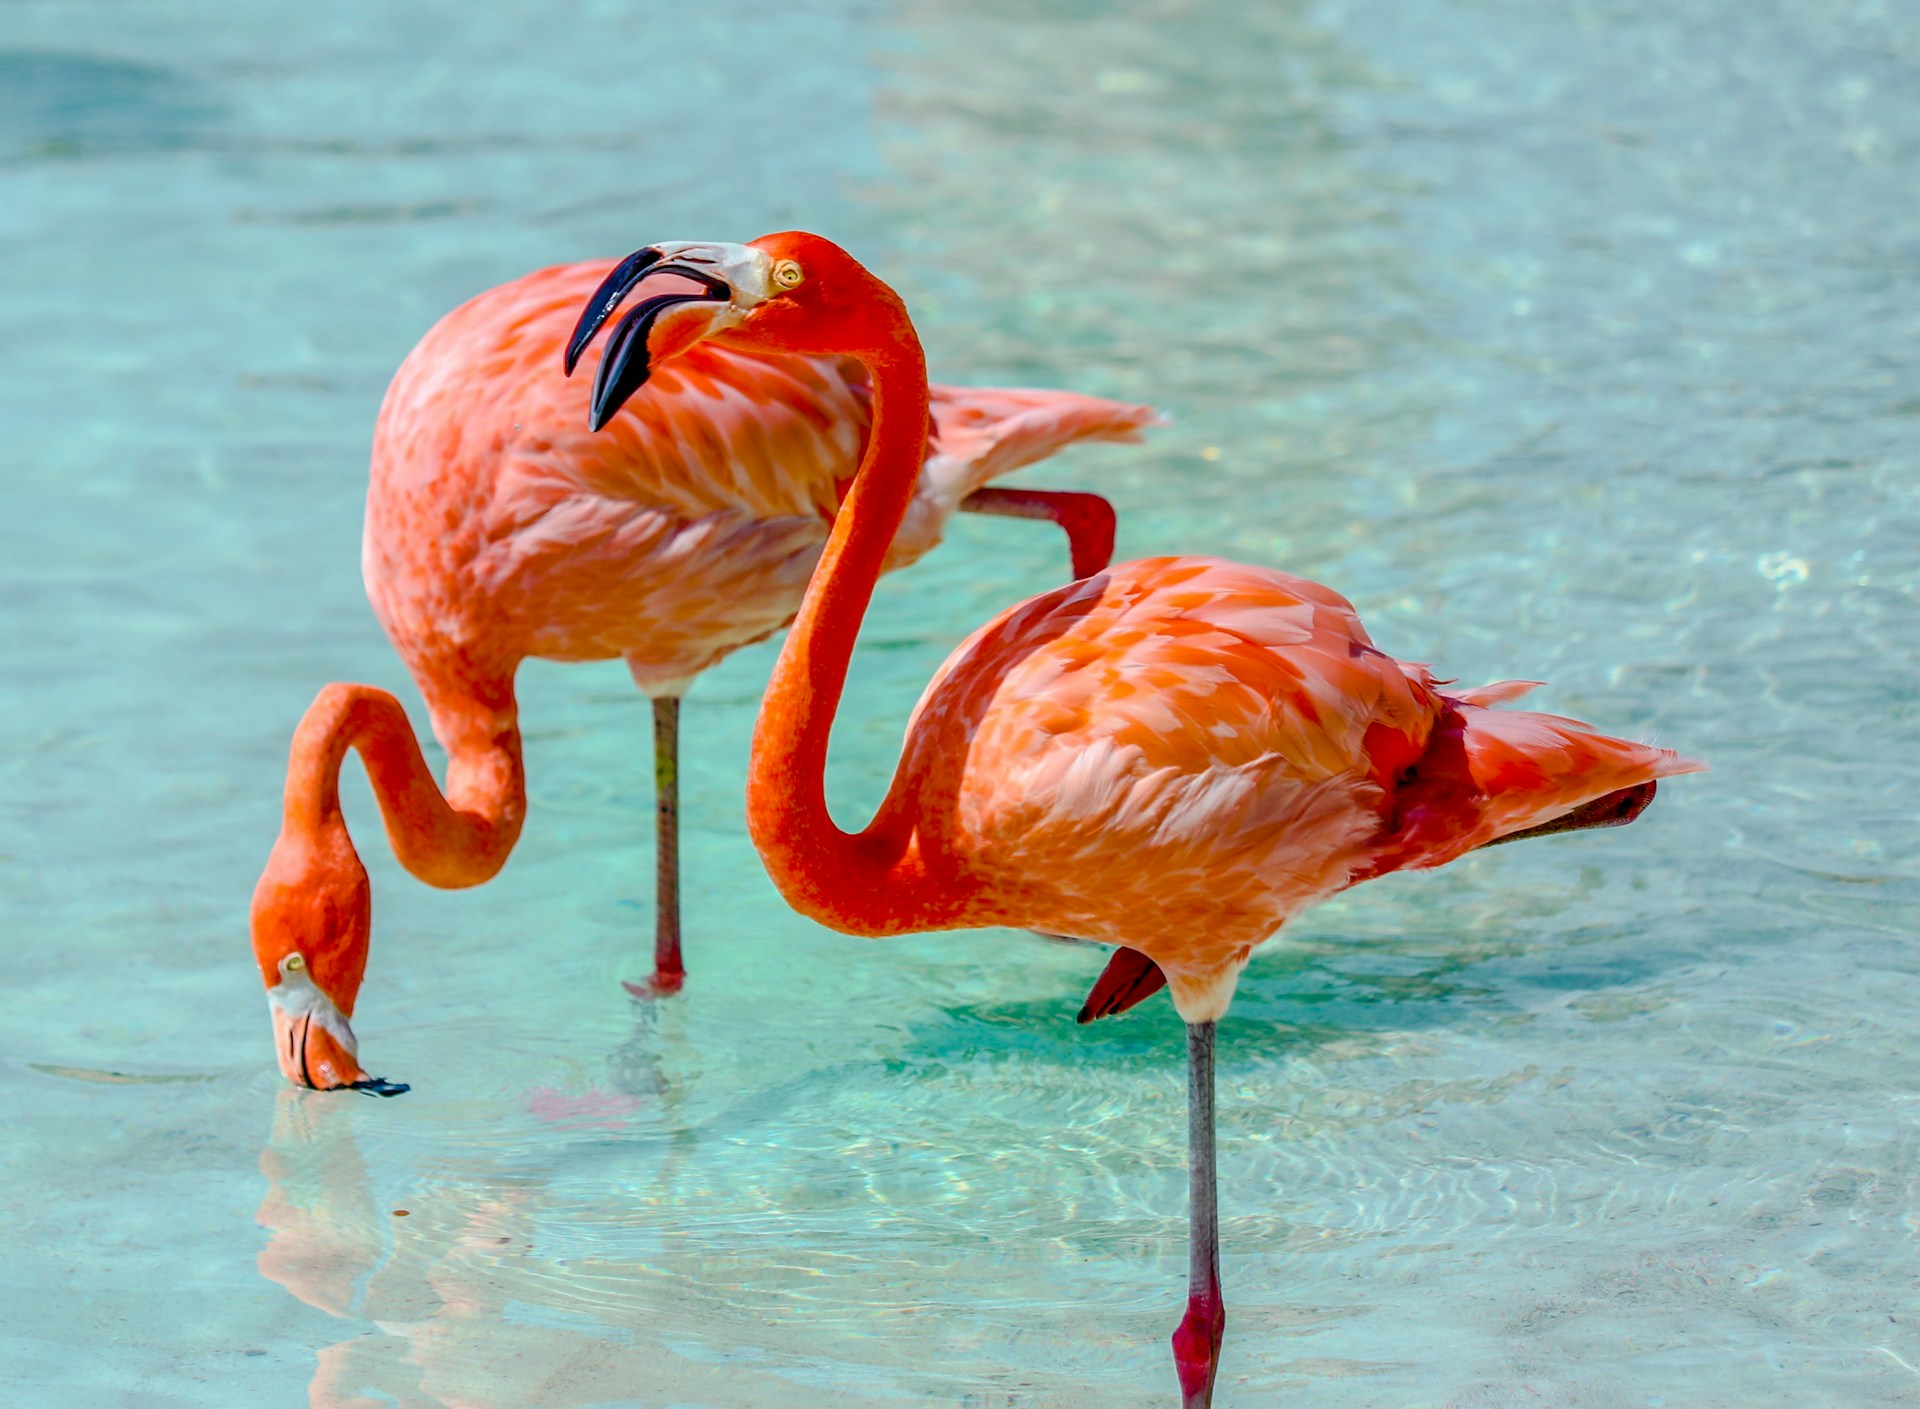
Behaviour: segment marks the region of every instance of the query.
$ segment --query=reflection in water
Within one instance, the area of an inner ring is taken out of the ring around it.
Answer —
[[[548,1409],[671,1398],[734,1407],[867,1400],[909,1383],[925,1401],[968,1404],[969,1386],[995,1386],[1016,1404],[1159,1405],[1167,1276],[1183,1255],[1181,1087],[1164,1054],[1179,1027],[1162,1002],[1124,1022],[1078,1030],[1064,1002],[983,1000],[923,1011],[897,1032],[851,1033],[837,1061],[781,1064],[788,1036],[776,1022],[762,1029],[770,1065],[740,1091],[715,1090],[716,1076],[678,1006],[636,1006],[633,1031],[608,1055],[605,1085],[535,1085],[506,1100],[520,1120],[456,1128],[414,1099],[401,1124],[425,1117],[400,1180],[406,1192],[379,1197],[356,1131],[369,1116],[386,1128],[396,1108],[281,1088],[261,1163],[260,1274],[340,1323],[339,1339],[317,1352],[312,1405]],[[1406,1128],[1550,1084],[1536,1067],[1442,1080],[1421,1072],[1428,1045],[1408,1036],[1456,982],[1451,955],[1404,971],[1398,998],[1303,957],[1269,975],[1269,1001],[1288,1006],[1285,1020],[1232,1018],[1225,1029],[1236,1053],[1221,1113],[1234,1176],[1223,1205],[1245,1332],[1267,1346],[1299,1345],[1273,1372],[1240,1366],[1227,1384],[1242,1389],[1414,1369],[1387,1358],[1323,1354],[1326,1335],[1379,1309],[1366,1286],[1298,1294],[1288,1270],[1305,1258],[1358,1271],[1378,1241],[1420,1232],[1379,1286],[1444,1253],[1464,1221],[1512,1215],[1514,1173],[1428,1167],[1409,1179]],[[997,964],[1057,958],[1065,947],[1013,936]],[[1342,1071],[1358,1063],[1403,1070],[1397,1084],[1357,1083]],[[1103,950],[1064,956],[1097,967]]]
[[[308,1397],[313,1409],[427,1409],[564,1409],[663,1396],[672,1401],[774,1406],[795,1403],[815,1358],[815,1348],[769,1321],[757,1344],[714,1350],[682,1327],[663,1344],[657,1333],[660,1301],[672,1308],[674,1284],[705,1278],[698,1237],[674,1228],[669,1210],[684,1142],[669,1140],[650,1174],[633,1174],[638,1206],[656,1226],[641,1229],[626,1203],[584,1209],[570,1205],[535,1173],[480,1156],[429,1162],[412,1176],[422,1195],[406,1208],[379,1207],[354,1132],[355,1104],[325,1093],[278,1090],[272,1130],[259,1162],[268,1186],[255,1220],[270,1233],[258,1259],[260,1273],[302,1301],[349,1325],[344,1338],[319,1350]],[[587,1128],[616,1134],[637,1104],[619,1091],[569,1097],[537,1089],[526,1103],[561,1142]],[[876,1402],[840,1384],[835,1399],[854,1404]]]
[[[269,1187],[255,1219],[272,1234],[259,1256],[259,1271],[307,1303],[334,1316],[345,1316],[356,1310],[356,1284],[386,1249],[369,1247],[370,1235],[382,1227],[374,1217],[366,1170],[346,1119],[346,1102],[309,1102],[283,1099],[276,1102],[272,1134],[261,1155],[260,1169]]]

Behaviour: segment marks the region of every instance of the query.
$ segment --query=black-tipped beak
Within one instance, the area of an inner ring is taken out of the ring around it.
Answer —
[[[379,1097],[391,1097],[408,1092],[410,1088],[409,1084],[395,1082],[382,1078],[369,1077],[350,1083],[348,1089]]]
[[[707,273],[678,263],[662,263],[662,252],[650,247],[633,253],[611,272],[594,293],[582,313],[564,356],[564,368],[569,375],[601,326],[637,284],[650,274],[672,274],[700,285],[702,291],[666,293],[642,300],[616,324],[595,375],[589,407],[589,429],[596,432],[604,427],[651,375],[648,339],[660,315],[674,306],[698,302],[729,302],[734,294],[730,284]]]
[[[579,358],[598,330],[619,305],[644,273],[663,258],[663,252],[649,246],[635,252],[619,263],[600,284],[581,313],[565,351],[563,362],[565,374],[571,376]]]
[[[629,311],[614,328],[594,378],[589,411],[589,430],[599,431],[648,380],[651,370],[648,341],[656,321],[665,310],[685,303],[726,301],[730,294],[722,287],[722,292],[662,294],[642,301]]]

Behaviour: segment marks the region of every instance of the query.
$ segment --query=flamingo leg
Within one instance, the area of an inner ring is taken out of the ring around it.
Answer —
[[[656,792],[656,925],[654,974],[642,983],[622,982],[627,991],[637,997],[658,997],[677,992],[684,984],[685,970],[681,951],[678,844],[678,732],[680,699],[672,695],[653,698],[654,765]]]
[[[1214,1062],[1216,1023],[1188,1024],[1190,1224],[1190,1268],[1188,1308],[1172,1339],[1184,1409],[1209,1409],[1225,1321],[1219,1274]]]
[[[1167,982],[1164,972],[1149,958],[1138,951],[1122,946],[1115,950],[1075,1020],[1083,1024],[1128,1010],[1164,987]]]
[[[1114,547],[1116,514],[1108,501],[1093,493],[996,487],[979,488],[959,503],[960,512],[1044,520],[1058,524],[1068,536],[1074,580],[1085,578],[1104,570],[1110,563]]]

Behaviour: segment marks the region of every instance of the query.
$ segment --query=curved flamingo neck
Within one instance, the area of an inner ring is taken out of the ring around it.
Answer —
[[[926,443],[929,403],[924,353],[904,310],[896,301],[879,310],[882,333],[872,350],[854,354],[871,373],[875,408],[867,449],[773,673],[754,733],[747,797],[749,831],[782,897],[805,915],[843,931],[878,935],[941,927],[963,909],[965,888],[940,840],[917,826],[923,810],[920,781],[898,774],[872,825],[853,835],[835,826],[825,802],[824,781],[830,731],[843,692],[854,645],[885,558],[914,495]]]
[[[436,786],[403,709],[390,693],[369,686],[337,683],[323,687],[297,728],[289,758],[281,829],[252,897],[250,924],[256,960],[270,993],[286,982],[280,964],[296,952],[306,963],[302,979],[345,1018],[351,1018],[367,959],[371,928],[371,887],[340,810],[339,775],[348,749],[361,753],[396,856],[414,876],[441,888],[480,884],[498,871],[517,839],[525,812],[524,774],[510,676],[477,693],[465,683],[432,682],[435,721],[450,757],[447,795]],[[339,1054],[351,1066],[351,1050]]]
[[[498,872],[517,839],[525,815],[525,787],[521,745],[509,682],[498,700],[474,699],[437,712],[449,755],[448,784],[445,795],[436,784],[402,706],[391,694],[370,686],[335,683],[323,688],[301,721],[292,744],[283,809],[283,839],[310,837],[343,824],[339,804],[339,775],[348,748],[359,751],[379,803],[393,852],[412,875],[439,888],[462,888],[480,884]]]

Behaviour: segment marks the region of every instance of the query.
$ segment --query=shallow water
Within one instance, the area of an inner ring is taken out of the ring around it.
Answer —
[[[805,224],[846,241],[907,292],[943,379],[1024,381],[1153,400],[1176,416],[1146,447],[1084,451],[1027,478],[1107,491],[1123,511],[1121,552],[1214,551],[1314,574],[1354,597],[1383,647],[1465,679],[1540,676],[1545,705],[1708,758],[1632,829],[1493,851],[1433,876],[1389,878],[1322,908],[1251,968],[1221,1038],[1222,1208],[1230,1324],[1218,1402],[1245,1405],[1887,1405],[1920,1403],[1912,1270],[1916,484],[1914,19],[1894,6],[1433,3],[826,5],[247,8],[25,0],[0,19],[0,622],[1,1198],[10,1232],[0,1344],[14,1403],[53,1406],[1165,1405],[1185,1262],[1181,1041],[1165,1001],[1085,1031],[1070,1020],[1101,956],[1007,932],[855,942],[786,913],[760,871],[738,819],[747,734],[773,647],[745,651],[699,683],[685,715],[689,990],[654,1013],[623,997],[650,937],[648,715],[618,666],[526,667],[532,815],[507,872],[475,893],[432,893],[397,871],[356,772],[348,806],[377,888],[378,936],[357,1026],[372,1069],[415,1083],[397,1102],[294,1094],[279,1081],[245,937],[245,901],[275,827],[286,736],[320,682],[363,678],[416,698],[362,601],[357,545],[367,439],[385,378],[431,319],[474,291],[545,262]],[[1037,526],[964,519],[942,552],[883,587],[836,740],[832,794],[849,820],[879,796],[917,687],[970,626],[1064,571],[1062,545]]]

